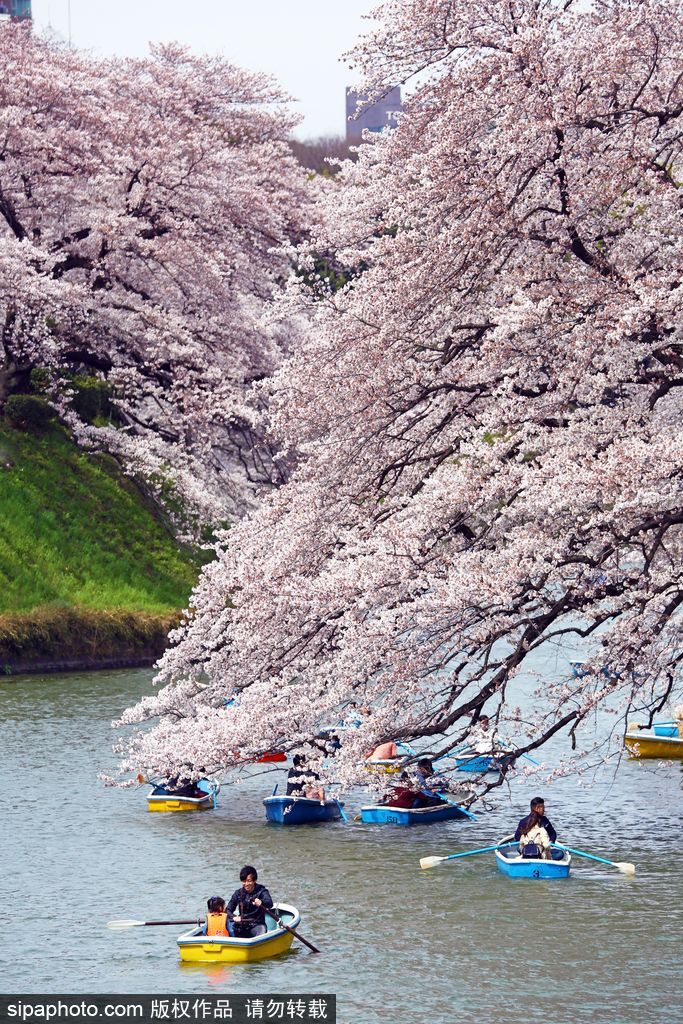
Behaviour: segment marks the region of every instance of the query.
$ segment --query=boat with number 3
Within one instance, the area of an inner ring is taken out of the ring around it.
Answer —
[[[516,844],[503,849],[495,850],[496,863],[499,870],[510,878],[543,879],[548,880],[552,879],[565,878],[569,876],[572,858],[570,853],[563,849],[551,849],[552,859],[547,859],[536,857],[526,857],[522,856]],[[503,846],[514,842],[514,836],[506,836],[498,845]]]

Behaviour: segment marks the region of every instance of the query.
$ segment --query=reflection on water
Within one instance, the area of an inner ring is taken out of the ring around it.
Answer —
[[[493,796],[476,823],[457,821],[408,829],[340,823],[296,830],[267,825],[261,800],[284,775],[274,767],[223,791],[216,811],[193,815],[151,815],[146,812],[146,789],[122,791],[101,788],[97,772],[112,769],[110,720],[148,688],[151,673],[138,671],[4,680],[0,683],[0,716],[3,739],[0,757],[5,785],[0,909],[2,989],[6,992],[336,992],[341,1024],[443,1024],[472,1019],[490,1024],[563,1023],[609,1024],[683,1019],[680,966],[683,884],[677,866],[681,852],[681,765],[631,762],[600,771],[590,789],[570,777],[546,786],[523,779]],[[203,914],[207,896],[233,892],[241,865],[253,862],[276,899],[295,904],[302,913],[301,932],[324,951],[316,957],[295,944],[291,954],[249,965],[180,965],[175,942],[183,927],[137,928],[113,933],[103,926],[109,918],[191,918]],[[567,844],[638,865],[635,879],[575,857],[571,878],[557,882],[512,881],[497,872],[492,854],[468,858],[423,873],[418,858],[491,844],[510,831],[538,791],[545,795],[548,815]],[[350,819],[365,800],[360,791],[345,797]]]

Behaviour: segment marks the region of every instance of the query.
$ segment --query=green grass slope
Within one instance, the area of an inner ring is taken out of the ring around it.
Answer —
[[[59,426],[41,433],[23,433],[0,423],[0,614],[14,615],[50,605],[103,611],[117,609],[139,612],[161,613],[183,609],[198,574],[198,562],[191,552],[181,549],[133,483],[121,475],[112,459],[85,454]]]
[[[122,475],[112,458],[82,452],[63,429],[54,425],[45,431],[15,431],[0,419],[0,673],[66,670],[152,663],[167,646],[167,633],[178,621],[198,574],[201,560],[195,552],[180,547],[157,513],[133,482]]]

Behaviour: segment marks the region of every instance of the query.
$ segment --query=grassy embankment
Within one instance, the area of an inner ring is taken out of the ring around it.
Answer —
[[[69,668],[80,666],[151,661],[163,651],[166,635],[186,603],[199,571],[197,554],[180,547],[135,484],[123,476],[111,458],[83,453],[59,426],[32,434],[12,429],[0,420],[0,672],[23,671],[26,667]]]

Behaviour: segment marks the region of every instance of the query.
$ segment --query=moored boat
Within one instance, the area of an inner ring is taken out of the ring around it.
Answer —
[[[203,793],[203,795],[192,796],[176,793],[171,789],[167,789],[165,784],[161,783],[154,786],[147,798],[149,812],[186,812],[211,809],[215,804],[215,798],[220,790],[220,784],[203,779],[198,781],[195,788]]]
[[[405,826],[428,824],[461,818],[470,816],[455,804],[445,803],[419,808],[404,808],[387,805],[369,805],[361,808],[361,821],[365,823],[378,824],[387,824]]]
[[[513,845],[503,849],[496,849],[495,854],[497,867],[503,873],[512,878],[545,879],[555,879],[568,877],[571,865],[571,854],[565,850],[552,848],[552,859],[524,857],[519,853],[518,845]],[[514,836],[509,836],[500,841],[500,845],[513,842]]]
[[[317,823],[336,821],[341,818],[341,807],[338,801],[329,799],[322,801],[300,796],[277,796],[273,795],[264,799],[263,803],[266,811],[267,820],[280,825],[291,825]]]
[[[294,935],[279,924],[267,911],[266,922],[268,930],[265,934],[251,938],[244,938],[213,936],[208,938],[205,933],[205,926],[197,927],[179,936],[177,940],[180,956],[182,962],[205,963],[247,963],[277,956],[288,951],[291,947]],[[278,915],[285,924],[292,928],[296,928],[301,920],[297,908],[281,903],[275,905]]]
[[[633,758],[683,759],[683,739],[678,732],[678,725],[676,734],[663,734],[657,731],[657,726],[653,729],[642,728],[636,723],[630,723],[624,739],[625,747]]]

